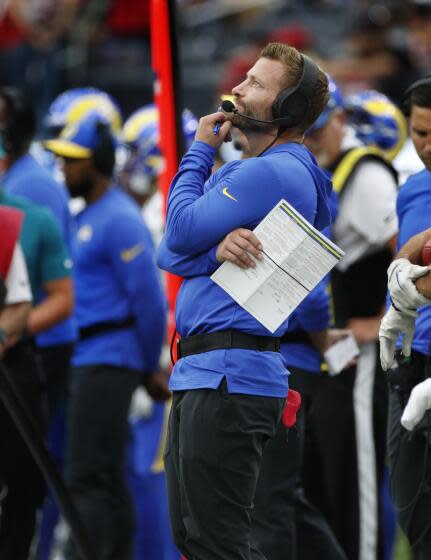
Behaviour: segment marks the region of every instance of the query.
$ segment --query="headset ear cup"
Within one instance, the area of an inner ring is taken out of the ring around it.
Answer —
[[[279,125],[284,128],[292,128],[300,125],[307,113],[314,86],[319,75],[320,71],[316,64],[305,55],[301,55],[303,62],[303,68],[301,78],[295,86],[291,86],[280,92],[272,104],[273,119],[280,119]]]
[[[291,92],[289,90],[285,90],[278,95],[273,104],[272,112],[275,119],[283,119],[282,127],[283,126],[290,128],[294,127],[300,124],[306,113],[308,106],[308,100],[302,93],[298,92],[289,93]]]

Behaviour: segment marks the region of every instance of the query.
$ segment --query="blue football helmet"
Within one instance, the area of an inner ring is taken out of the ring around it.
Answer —
[[[77,88],[68,90],[59,95],[51,104],[44,122],[45,126],[52,133],[59,133],[67,124],[75,124],[90,113],[96,113],[109,123],[114,133],[118,134],[121,130],[122,120],[120,108],[113,98],[108,94],[96,88],[86,87],[88,88]]]
[[[328,78],[329,99],[326,107],[312,126],[308,131],[309,134],[321,129],[326,125],[332,112],[336,110],[344,110],[344,100],[341,92],[338,86],[335,82],[331,77],[327,76]]]
[[[408,135],[408,129],[407,122],[401,111],[388,97],[383,94],[373,90],[368,90],[359,93],[353,94],[347,98],[345,102],[348,122],[354,129],[358,138],[366,145],[371,146],[375,146],[381,149],[389,160],[393,160],[403,147]]]
[[[148,192],[152,180],[157,178],[164,169],[164,162],[159,145],[160,140],[158,118],[158,109],[153,103],[138,109],[128,118],[123,127],[121,135],[121,140],[127,150],[125,161],[120,172],[129,175],[129,188],[138,194],[144,194]],[[186,150],[189,148],[194,139],[198,121],[191,111],[184,109],[182,116],[182,125]]]

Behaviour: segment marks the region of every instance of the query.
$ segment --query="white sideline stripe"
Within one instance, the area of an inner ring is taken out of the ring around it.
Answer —
[[[377,551],[378,511],[375,449],[374,445],[373,414],[373,390],[377,353],[377,347],[373,342],[362,345],[357,365],[353,396],[358,467],[359,520],[359,560],[375,560]]]

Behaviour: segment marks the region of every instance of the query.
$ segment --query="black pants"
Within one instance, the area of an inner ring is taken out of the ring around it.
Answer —
[[[125,452],[128,435],[128,413],[131,396],[138,385],[140,378],[138,372],[107,366],[72,367],[68,409],[68,432],[66,450],[66,481],[92,541],[97,560],[130,560],[132,553],[133,523],[133,510],[125,478]],[[68,559],[79,558],[71,543]]]
[[[386,452],[387,395],[386,378],[380,367],[377,344],[370,343],[362,347],[357,366],[344,371],[334,377],[325,376],[321,382],[308,417],[308,424],[305,439],[304,468],[304,485],[306,496],[324,515],[349,560],[375,560],[383,557],[383,544],[380,490],[383,478]]]
[[[54,418],[59,407],[65,404],[66,398],[70,367],[70,361],[73,353],[74,343],[37,348],[37,353],[40,359],[43,371],[46,388],[47,407],[48,415],[48,424]]]
[[[5,560],[27,560],[30,546],[35,528],[36,513],[43,500],[45,489],[45,484],[42,475],[19,432],[4,406],[0,403],[0,486],[6,494],[4,499],[0,501],[1,510],[0,521],[0,559]],[[42,409],[42,386],[40,372],[32,346],[28,342],[19,344],[7,352],[3,361],[11,374],[16,388],[27,411],[33,419],[34,425],[43,436],[45,421]]]
[[[268,560],[347,560],[333,533],[323,515],[305,497],[302,485],[302,474],[304,443],[304,434],[306,430],[308,415],[321,378],[308,372],[291,369],[289,384],[301,392],[302,402],[295,426],[288,430],[280,422],[275,438],[267,443],[265,449],[255,499],[255,506],[253,514],[253,533],[259,548],[265,555]]]
[[[388,375],[389,381],[388,451],[390,468],[391,494],[398,516],[399,523],[406,534],[413,548],[415,560],[427,560],[431,558],[431,494],[430,490],[431,476],[431,412],[426,413],[424,418],[413,431],[409,432],[402,427],[400,420],[412,388],[425,378],[426,356],[412,351],[411,362],[391,371]]]
[[[251,523],[254,496],[264,447],[268,440],[274,436],[283,409],[284,399],[228,393],[225,380],[216,391],[204,389],[174,392],[165,456],[165,463],[171,523],[175,543],[188,560],[245,560],[266,558],[254,547]]]

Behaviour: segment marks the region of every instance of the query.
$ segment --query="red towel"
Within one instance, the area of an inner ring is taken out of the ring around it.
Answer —
[[[0,275],[4,280],[7,275],[12,259],[16,242],[19,236],[20,230],[24,215],[21,211],[3,206],[0,206]]]

